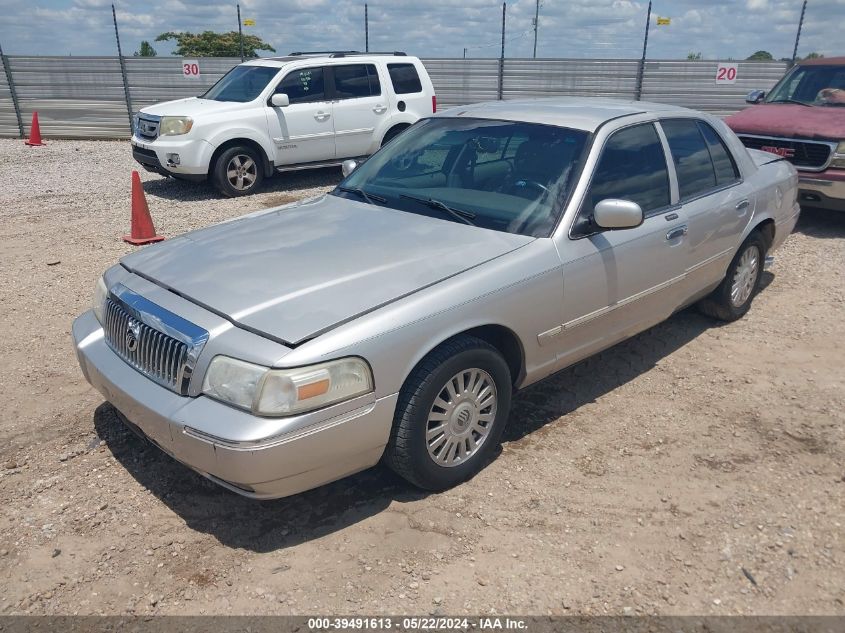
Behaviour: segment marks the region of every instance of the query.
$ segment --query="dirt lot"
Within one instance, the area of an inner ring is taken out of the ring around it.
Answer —
[[[2,335],[0,442],[0,613],[301,613],[734,614],[845,614],[845,218],[808,210],[782,251],[750,313],[742,321],[722,327],[690,310],[628,342],[517,395],[501,455],[474,480],[444,494],[422,495],[380,467],[294,498],[259,504],[218,488],[127,433],[78,370],[69,339],[71,320],[88,307],[95,278],[131,248],[118,239],[128,224],[131,161],[127,142],[52,142],[40,149],[0,140],[0,331]],[[210,189],[143,175],[157,229],[170,236],[258,208],[283,203],[329,188],[340,175],[328,170],[274,178],[266,193],[246,199],[221,201]]]

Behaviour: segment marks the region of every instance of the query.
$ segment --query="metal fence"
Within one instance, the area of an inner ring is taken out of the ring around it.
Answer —
[[[126,138],[130,132],[129,113],[154,103],[201,94],[240,60],[235,58],[206,58],[199,60],[200,78],[188,79],[182,75],[182,58],[124,58],[130,105],[127,101],[118,57],[39,57],[7,56],[24,128],[28,135],[32,111],[38,111],[42,135],[49,137],[86,138]],[[502,65],[498,59],[429,59],[423,61],[433,81],[440,106],[445,107],[498,99],[500,84],[503,99],[569,95],[636,99],[640,60],[568,59],[505,59]],[[735,84],[717,84],[715,80],[719,61],[649,60],[643,67],[641,91],[642,99],[690,107],[722,115],[745,108],[744,95],[752,89],[770,89],[788,68],[786,62],[739,62]],[[0,72],[0,136],[19,136],[18,122],[5,72]]]

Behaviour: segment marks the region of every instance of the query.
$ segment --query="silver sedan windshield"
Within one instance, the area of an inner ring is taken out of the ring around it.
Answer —
[[[351,174],[333,193],[401,210],[511,233],[541,237],[550,236],[578,174],[588,137],[586,132],[547,125],[483,119],[438,117],[421,121],[382,149]]]

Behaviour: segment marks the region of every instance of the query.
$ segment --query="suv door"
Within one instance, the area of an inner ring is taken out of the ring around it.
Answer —
[[[660,123],[671,152],[678,181],[679,199],[689,227],[687,273],[684,286],[684,300],[691,299],[720,282],[738,246],[738,239],[754,210],[753,190],[749,184],[742,181],[737,165],[725,143],[711,125],[701,119],[664,119]]]
[[[265,107],[270,135],[274,143],[276,152],[274,163],[278,166],[323,161],[335,161],[334,123],[332,113],[333,105],[326,95],[325,68],[318,66],[293,70],[287,73],[276,86],[274,94],[283,93],[288,95],[290,105],[283,107],[273,107],[269,98]]]
[[[578,213],[570,229],[569,239],[561,245],[564,279],[563,322],[555,337],[560,339],[560,366],[568,365],[666,319],[680,305],[679,286],[684,277],[686,258],[686,228],[683,210],[672,204],[674,195],[663,144],[654,123],[642,123],[623,128],[611,134],[605,143]],[[600,201],[608,198],[629,200],[639,203],[645,218],[640,227],[618,230],[602,230],[592,222],[593,207]]]
[[[342,159],[369,155],[377,149],[380,139],[375,139],[375,131],[383,128],[382,122],[389,118],[388,103],[382,92],[381,84],[375,64],[358,63],[334,65],[326,69],[331,79],[329,83],[334,88],[330,93],[333,98],[333,109],[337,158]]]

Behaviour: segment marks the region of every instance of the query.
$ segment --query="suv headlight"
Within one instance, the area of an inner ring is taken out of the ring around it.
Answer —
[[[102,324],[105,305],[108,294],[108,290],[103,277],[101,276],[96,283],[92,303],[92,309],[98,321]]]
[[[845,169],[845,141],[841,141],[836,148],[834,156],[829,166],[836,168]]]
[[[271,369],[218,354],[211,362],[206,372],[203,383],[203,394],[262,416],[286,416],[298,414],[332,405],[373,391],[372,374],[366,362],[359,358],[346,358],[294,369]]]
[[[163,116],[160,122],[159,131],[159,135],[164,136],[188,134],[187,133],[191,130],[193,123],[192,117],[182,116]]]

